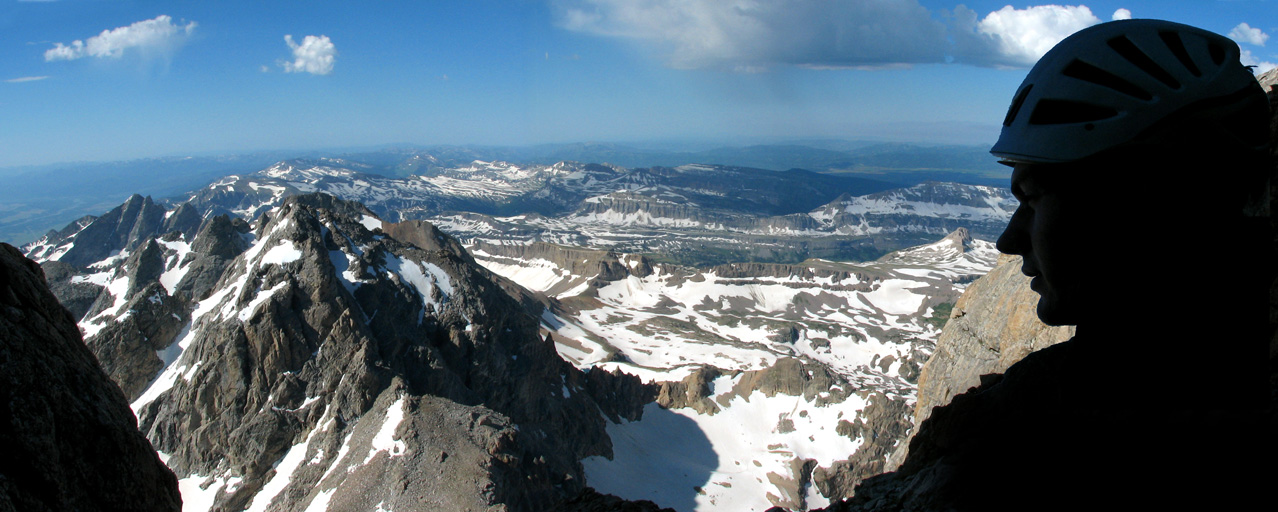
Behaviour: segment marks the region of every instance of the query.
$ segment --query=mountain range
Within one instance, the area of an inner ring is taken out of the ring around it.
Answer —
[[[780,171],[796,168],[865,178],[906,186],[929,180],[1003,186],[1009,171],[993,163],[981,146],[929,146],[849,141],[798,141],[786,143],[734,147],[703,144],[646,144],[586,143],[545,145],[530,147],[418,146],[409,145],[322,151],[268,151],[237,155],[200,155],[95,163],[73,163],[0,169],[0,175],[10,186],[0,192],[0,239],[22,245],[39,237],[44,231],[83,216],[103,212],[133,193],[163,198],[179,195],[228,174],[249,174],[282,160],[293,158],[336,158],[361,163],[363,172],[390,177],[406,177],[443,169],[463,167],[476,160],[520,162],[531,165],[551,165],[561,161],[604,162],[633,169],[656,166],[674,167],[689,163],[717,164]]]
[[[821,507],[848,494],[859,479],[878,472],[908,429],[919,367],[931,352],[946,312],[966,285],[993,265],[993,245],[971,235],[986,231],[1011,209],[1005,192],[987,187],[934,183],[890,191],[875,182],[705,165],[635,170],[567,162],[543,167],[483,162],[407,179],[363,173],[346,161],[284,161],[252,175],[222,178],[170,206],[138,195],[99,217],[85,217],[23,248],[27,256],[41,263],[50,287],[76,319],[89,349],[132,404],[139,426],[174,473],[190,510],[396,509],[535,510],[606,497],[589,489],[686,511]],[[853,241],[877,238],[892,249],[908,240],[941,240],[860,263],[817,259],[685,266],[618,241],[664,236],[667,250],[721,237],[719,248],[755,244],[766,236],[797,245],[827,238]],[[514,228],[457,230],[462,218],[492,219]],[[802,230],[762,226],[786,217],[808,223]],[[565,231],[594,242],[563,245]]]

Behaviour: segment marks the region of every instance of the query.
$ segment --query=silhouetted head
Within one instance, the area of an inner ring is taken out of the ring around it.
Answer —
[[[1189,26],[1157,20],[1127,20],[1102,24],[1080,31],[1061,42],[1035,65],[1013,99],[1000,138],[991,151],[1014,168],[1011,187],[1021,204],[998,242],[999,251],[1024,256],[1023,273],[1033,277],[1031,287],[1040,294],[1038,316],[1048,325],[1085,324],[1124,309],[1134,294],[1169,294],[1175,284],[1172,248],[1183,246],[1184,234],[1227,233],[1246,216],[1267,215],[1267,179],[1268,103],[1250,70],[1239,63],[1239,47],[1227,38]]]

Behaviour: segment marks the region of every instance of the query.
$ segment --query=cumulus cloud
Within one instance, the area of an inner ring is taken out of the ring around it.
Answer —
[[[285,35],[284,39],[292,52],[294,59],[290,62],[281,62],[285,72],[304,72],[319,75],[326,75],[331,73],[335,62],[336,54],[335,46],[330,39],[324,35],[318,36],[308,35],[304,37],[301,44],[296,43],[291,35]]]
[[[1085,6],[1044,5],[1018,9],[1009,6],[983,16],[961,5],[953,11],[933,13],[914,0],[740,0],[729,2],[718,0],[560,0],[555,4],[560,28],[644,43],[660,51],[673,68],[713,68],[750,72],[763,71],[779,65],[825,68],[887,68],[954,61],[985,66],[1029,66],[1065,36],[1101,21]],[[1113,18],[1130,17],[1130,10],[1118,9]]]
[[[49,76],[26,76],[28,77],[23,77],[8,79],[4,82],[11,83],[18,83],[36,81],[43,80],[49,78]]]
[[[1115,21],[1122,20],[1127,20],[1132,19],[1132,14],[1130,10],[1124,8],[1120,8],[1115,11],[1111,17],[1111,19]]]
[[[956,61],[980,65],[1016,67],[1027,67],[1032,65],[1058,42],[1077,31],[1100,22],[1087,6],[1075,6],[1045,5],[1018,9],[1008,6],[990,13],[976,22],[976,13],[961,6],[956,11],[951,33],[955,43],[954,57]]]
[[[711,68],[756,70],[777,65],[836,67],[873,67],[945,61],[945,28],[916,0],[883,0],[870,2],[855,0],[799,0],[795,1],[749,0],[726,2],[719,0],[659,0],[644,2],[628,0],[565,0],[557,4],[558,24],[564,29],[644,42],[662,50],[670,66],[678,68]]]
[[[1269,36],[1258,28],[1253,28],[1244,22],[1239,24],[1229,32],[1228,37],[1240,43],[1244,43],[1259,46],[1264,46]]]
[[[107,58],[119,58],[127,51],[137,51],[146,54],[164,54],[175,50],[187,40],[196,28],[197,23],[193,21],[184,25],[174,24],[171,16],[161,15],[151,19],[137,22],[127,26],[106,30],[97,35],[84,40],[76,40],[69,44],[57,43],[43,54],[46,61],[67,60],[74,60],[86,57]]]

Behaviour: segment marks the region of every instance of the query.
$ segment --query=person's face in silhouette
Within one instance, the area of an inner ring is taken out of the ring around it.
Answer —
[[[1104,208],[1099,204],[1086,205],[1074,194],[1067,193],[1051,178],[1062,170],[1054,165],[1017,164],[1012,176],[1011,189],[1021,203],[997,243],[998,251],[1023,256],[1022,272],[1032,278],[1031,288],[1041,296],[1036,310],[1040,319],[1050,325],[1077,324],[1089,300],[1087,283],[1092,276],[1085,267],[1097,248],[1088,248],[1087,237],[1088,209]]]

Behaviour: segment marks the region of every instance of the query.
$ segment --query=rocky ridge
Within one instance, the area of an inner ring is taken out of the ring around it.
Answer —
[[[1009,190],[994,187],[965,185],[953,183],[926,182],[909,188],[884,191],[857,197],[841,197],[810,213],[824,228],[847,234],[869,234],[898,231],[943,235],[960,228],[966,229],[979,238],[994,240],[1002,231],[1017,205]]]
[[[688,263],[718,263],[737,260],[800,261],[809,257],[871,259],[890,251],[930,241],[960,226],[968,226],[983,237],[994,222],[985,217],[1007,216],[1005,190],[965,185],[928,183],[891,194],[882,191],[891,185],[800,171],[776,172],[726,166],[694,165],[629,169],[606,165],[563,162],[547,166],[478,161],[455,168],[431,167],[418,176],[393,178],[365,173],[366,165],[346,160],[289,160],[252,174],[226,177],[182,199],[201,212],[251,218],[294,194],[318,191],[361,202],[385,220],[426,219],[467,243],[520,244],[542,242],[632,253],[656,253]],[[878,192],[887,195],[845,205],[838,199]],[[880,211],[887,202],[909,200],[909,204],[892,211]],[[868,203],[875,211],[863,211]]]

